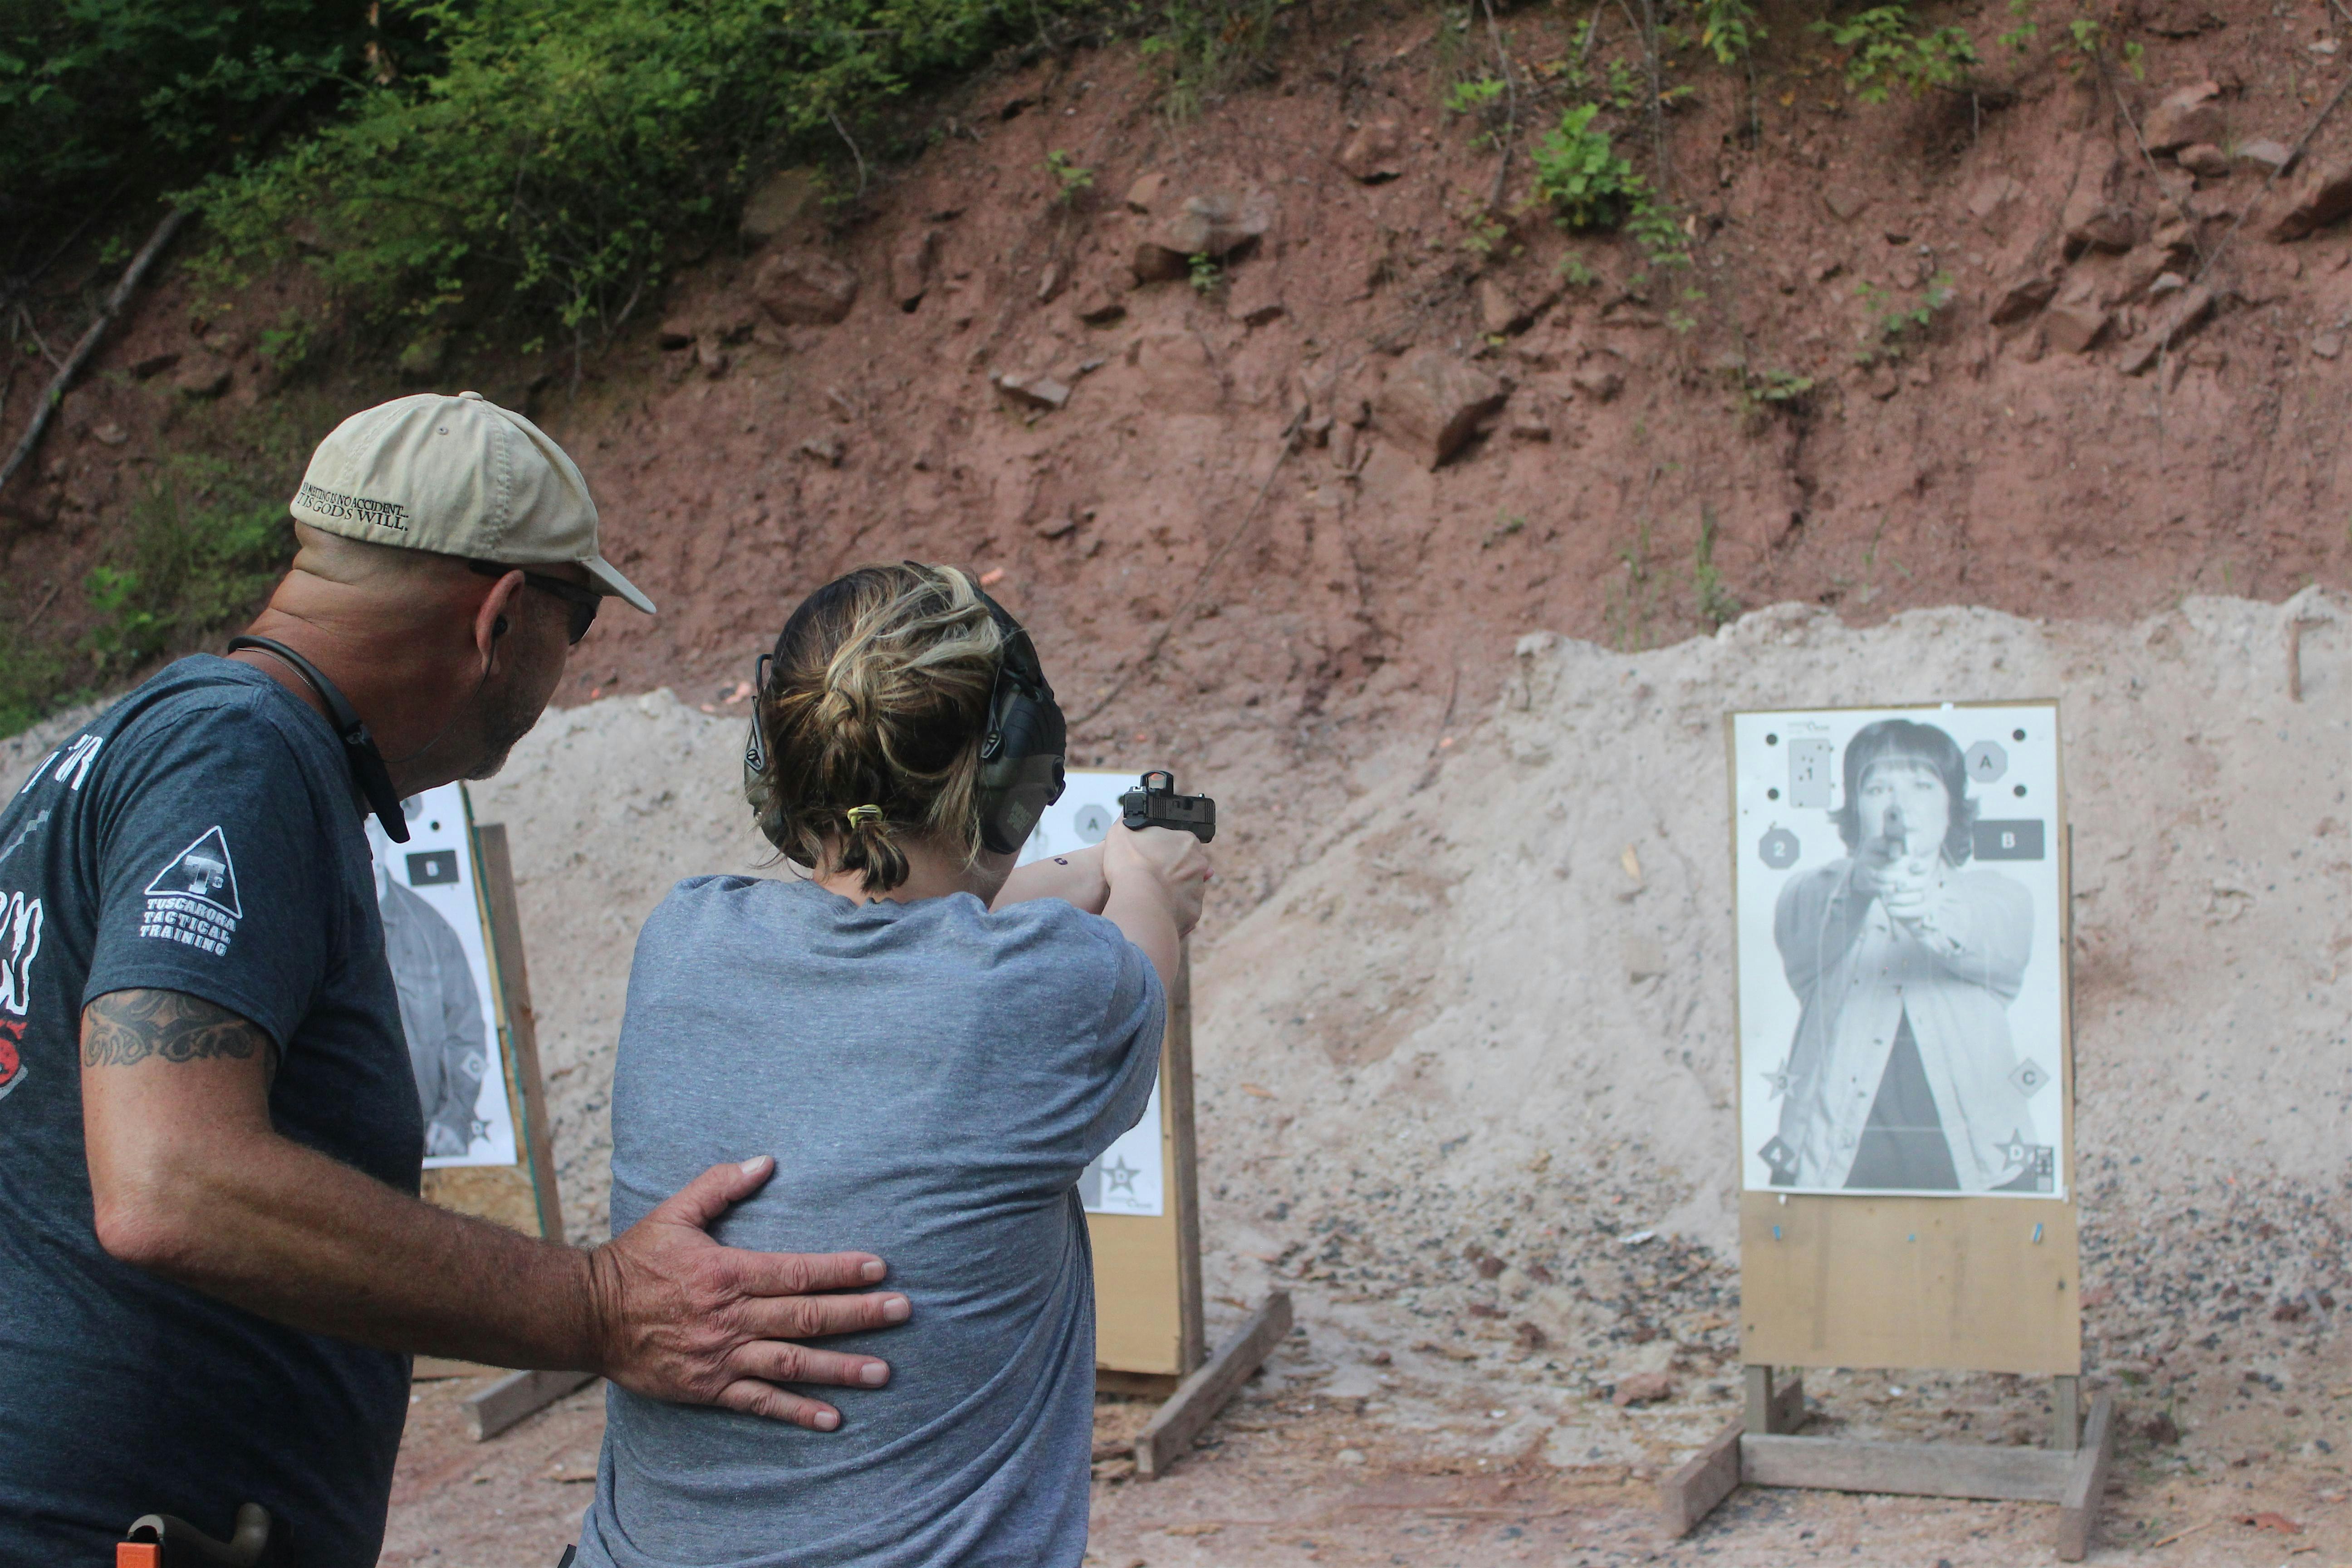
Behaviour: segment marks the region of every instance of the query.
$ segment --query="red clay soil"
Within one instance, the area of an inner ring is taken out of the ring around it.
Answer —
[[[1346,744],[1329,726],[1482,707],[1514,637],[1538,627],[1638,647],[1700,631],[1732,605],[1813,599],[1864,621],[1909,606],[1968,601],[2034,616],[2135,616],[2191,591],[2281,596],[2310,580],[2345,581],[2352,480],[2338,432],[2352,404],[2339,352],[2352,315],[2352,240],[2340,223],[2290,244],[2267,237],[2304,177],[2352,150],[2352,110],[2325,120],[2296,173],[2274,183],[2242,158],[2202,176],[2140,147],[2174,88],[2215,82],[2200,134],[2294,143],[2344,77],[2327,9],[2218,4],[2120,21],[2146,47],[2145,79],[1990,48],[2007,7],[1955,13],[1992,55],[1981,91],[1857,104],[1815,37],[1790,21],[1764,49],[1753,83],[1681,57],[1696,89],[1662,122],[1693,267],[1650,274],[1622,239],[1571,237],[1521,210],[1534,123],[1518,131],[1488,257],[1468,247],[1497,159],[1439,99],[1491,46],[1419,12],[1298,28],[1267,82],[1173,121],[1135,56],[1087,51],[967,90],[932,151],[881,180],[819,251],[856,279],[855,302],[836,326],[779,321],[793,232],[690,269],[663,309],[572,383],[535,362],[448,372],[532,409],[579,455],[604,507],[610,551],[664,607],[652,623],[616,610],[585,649],[568,697],[663,684],[715,702],[743,676],[796,595],[860,559],[912,555],[974,563],[1033,623],[1090,751],[1140,733],[1170,755],[1241,730],[1315,751]],[[392,384],[272,397],[255,331],[285,306],[278,279],[192,332],[187,286],[167,279],[68,405],[35,476],[4,497],[19,613],[76,617],[79,574],[119,518],[167,420],[226,422],[240,399],[307,427]],[[1212,280],[1135,283],[1135,251],[1196,195],[1262,215],[1265,232]],[[1583,12],[1543,6],[1505,18],[1506,47],[1539,76],[1572,58]],[[1420,428],[1508,389],[1443,467]],[[2056,305],[1996,328],[1988,317],[2014,283],[2054,279]],[[1067,404],[1044,410],[992,384],[995,374],[1061,382]],[[189,401],[190,371],[231,371],[226,405]],[[1046,155],[1059,150],[1093,182],[1066,201]],[[1632,49],[1606,6],[1591,65]],[[1895,319],[1946,287],[1952,298],[1922,327]],[[2067,256],[2085,233],[2131,249]],[[142,383],[132,370],[170,353],[182,363]],[[1561,287],[1570,251],[1595,282]]]

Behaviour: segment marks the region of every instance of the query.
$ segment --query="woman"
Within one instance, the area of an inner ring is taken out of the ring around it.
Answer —
[[[713,1162],[772,1152],[775,1176],[713,1232],[731,1245],[789,1250],[871,1249],[888,1257],[914,1316],[889,1334],[887,1353],[908,1372],[856,1401],[846,1423],[800,1401],[800,1426],[721,1410],[667,1405],[614,1388],[597,1489],[580,1542],[582,1564],[1077,1565],[1087,1536],[1094,1378],[1092,1262],[1075,1186],[1084,1167],[1142,1114],[1156,1074],[1168,983],[1199,910],[1208,864],[1190,834],[1117,827],[1093,850],[1013,872],[1016,848],[1060,786],[1061,720],[1025,635],[958,569],[912,564],[866,567],[817,590],[790,618],[759,696],[746,783],[763,830],[804,878],[701,877],[682,881],[646,921],[637,944],[613,1092],[613,1224],[623,1228]]]
[[[1766,1151],[1774,1185],[1911,1191],[2038,1190],[2027,1137],[2033,1126],[2024,1094],[2011,1079],[2018,1064],[2005,1010],[2017,994],[2031,949],[2032,912],[2027,890],[2000,873],[1968,869],[1975,816],[1960,748],[1939,727],[1895,719],[1864,726],[1844,750],[1843,803],[1834,818],[1850,856],[1791,879],[1777,903],[1775,934],[1789,981],[1803,1005],[1790,1060],[1779,1135]]]

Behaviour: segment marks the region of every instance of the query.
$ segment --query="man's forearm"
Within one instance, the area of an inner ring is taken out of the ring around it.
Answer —
[[[102,995],[84,1012],[82,1085],[85,1140],[98,1238],[111,1255],[294,1327],[384,1346],[523,1366],[589,1366],[596,1334],[587,1255],[437,1209],[276,1132],[268,1110],[269,1041],[255,1025],[212,1005],[177,993],[131,990]]]
[[[590,1254],[432,1206],[271,1132],[241,1139],[231,1158],[184,1173],[173,1194],[148,1193],[123,1236],[107,1245],[131,1262],[289,1326],[399,1351],[451,1356],[500,1366],[596,1370],[597,1334]]]

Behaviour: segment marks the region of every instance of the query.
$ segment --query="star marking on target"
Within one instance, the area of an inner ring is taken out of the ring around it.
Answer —
[[[2013,1131],[2011,1140],[1995,1146],[2009,1167],[2023,1167],[2038,1147],[2024,1141],[2021,1130]]]
[[[1101,1167],[1106,1184],[1106,1196],[1121,1192],[1130,1198],[1138,1197],[1134,1184],[1141,1173],[1139,1169],[1129,1166],[1124,1160],[1123,1155],[1115,1155],[1113,1162]]]
[[[1784,1098],[1790,1087],[1790,1064],[1785,1061],[1778,1067],[1765,1072],[1761,1078],[1774,1099]]]

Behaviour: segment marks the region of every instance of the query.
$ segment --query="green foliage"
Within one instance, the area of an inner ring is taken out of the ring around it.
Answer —
[[[366,0],[0,0],[0,231],[25,225],[24,238],[51,245],[84,214],[123,187],[185,178],[221,150],[247,138],[279,104],[331,105],[350,86],[354,69],[396,70],[418,60],[413,39],[399,26],[371,27]]]
[[[1509,236],[1509,227],[1480,200],[1474,198],[1465,203],[1454,215],[1465,231],[1461,243],[1464,250],[1483,259],[1491,257]]]
[[[1557,129],[1538,140],[1531,153],[1534,197],[1556,209],[1562,224],[1572,230],[1613,227],[1621,223],[1634,204],[1647,195],[1647,184],[1626,158],[1613,152],[1609,135],[1591,127],[1600,106],[1589,103],[1566,110]]]
[[[1131,0],[1131,22],[1145,35],[1139,48],[1158,65],[1168,110],[1177,118],[1190,118],[1207,100],[1262,65],[1274,41],[1276,22],[1293,0]],[[1011,15],[1027,16],[1027,9],[1013,10],[1005,0],[962,0],[965,5],[1002,6]]]
[[[69,681],[66,660],[57,647],[12,623],[0,626],[0,734],[14,735],[60,707]]]
[[[1498,513],[1495,525],[1481,538],[1480,550],[1490,549],[1503,541],[1518,535],[1526,531],[1529,521],[1524,515],[1507,512]]]
[[[1569,287],[1578,289],[1588,288],[1598,281],[1598,276],[1579,254],[1571,250],[1564,254],[1555,268],[1556,272]]]
[[[1949,273],[1935,273],[1916,298],[1905,302],[1879,285],[1865,280],[1856,285],[1856,293],[1874,312],[1855,357],[1858,363],[1872,364],[1882,359],[1902,359],[1909,342],[1923,335],[1956,295],[1954,281]]]
[[[1750,53],[1755,43],[1769,35],[1758,21],[1756,8],[1747,0],[1695,0],[1694,9],[1698,26],[1698,42],[1712,52],[1719,66],[1735,66]]]
[[[1055,148],[1046,154],[1045,166],[1058,183],[1057,199],[1065,205],[1075,205],[1079,195],[1094,186],[1094,170],[1076,164],[1069,152]]]
[[[1450,114],[1473,118],[1482,128],[1470,142],[1473,149],[1494,145],[1507,117],[1503,104],[1510,88],[1504,79],[1488,75],[1455,82],[1444,96],[1443,107]]]
[[[1507,84],[1498,78],[1483,77],[1455,83],[1445,95],[1444,106],[1448,112],[1459,115],[1478,115],[1505,97]]]
[[[1694,585],[1696,612],[1700,618],[1718,627],[1738,617],[1743,607],[1738,599],[1730,593],[1713,557],[1719,526],[1711,506],[1701,505],[1701,530],[1694,551]]]
[[[1189,259],[1189,284],[1197,294],[1204,298],[1214,294],[1223,284],[1223,274],[1215,258],[1204,252],[1192,255]]]
[[[755,171],[784,151],[839,147],[843,123],[929,77],[975,62],[1007,35],[1012,0],[384,0],[414,22],[440,63],[434,75],[362,86],[341,118],[284,151],[203,183],[194,193],[221,246],[217,259],[309,260],[344,300],[374,317],[472,310],[574,330],[614,321],[665,270],[676,238],[720,229]]]
[[[1958,86],[1981,59],[1969,36],[1961,28],[1947,26],[1922,33],[1915,31],[1907,5],[1898,0],[1837,20],[1818,20],[1811,27],[1848,52],[1844,73],[1848,86],[1864,102],[1884,103],[1897,85],[1917,97],[1930,89]]]
[[[167,460],[161,474],[133,504],[124,530],[104,560],[91,570],[83,587],[98,620],[85,639],[93,676],[101,680],[122,675],[156,656],[188,648],[208,633],[247,615],[290,559],[293,542],[281,495],[265,492],[238,468],[219,459],[181,455]]]
[[[1622,113],[1639,107],[1647,94],[1646,80],[1632,63],[1622,58],[1613,58],[1606,61],[1607,94],[1610,106]]]
[[[1765,406],[1801,406],[1816,385],[1813,379],[1790,371],[1773,369],[1760,373],[1742,372],[1740,379],[1743,400]]]

